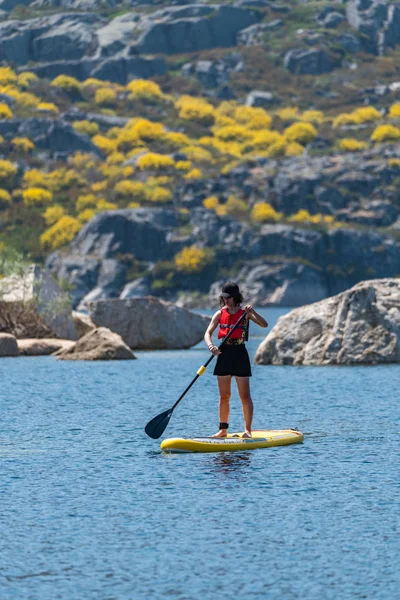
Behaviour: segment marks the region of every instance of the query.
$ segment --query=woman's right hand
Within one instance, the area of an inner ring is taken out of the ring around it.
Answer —
[[[221,351],[214,345],[212,344],[208,346],[209,350],[214,356],[217,355],[221,354]]]

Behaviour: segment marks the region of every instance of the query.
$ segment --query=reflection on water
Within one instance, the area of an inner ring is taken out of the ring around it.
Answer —
[[[238,452],[230,453],[221,452],[216,454],[212,456],[212,463],[216,468],[216,470],[222,473],[230,473],[236,471],[246,471],[251,463],[251,453]]]

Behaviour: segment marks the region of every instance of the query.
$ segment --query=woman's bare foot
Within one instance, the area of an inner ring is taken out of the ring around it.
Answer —
[[[220,429],[217,433],[211,436],[212,437],[216,438],[220,438],[227,437],[227,430],[225,429]]]
[[[245,430],[241,437],[244,438],[251,438],[252,436],[251,432],[249,430]]]

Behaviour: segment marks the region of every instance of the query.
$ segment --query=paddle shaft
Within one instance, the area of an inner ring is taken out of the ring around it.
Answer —
[[[197,380],[204,372],[213,359],[215,355],[211,355],[211,356],[203,366],[199,370],[195,377],[187,387],[172,407],[171,412],[175,409],[186,394],[194,384]],[[236,327],[245,319],[247,313],[245,312],[240,318],[232,327],[226,336],[222,340],[222,341],[218,347],[219,351],[223,345],[229,338],[233,332]]]

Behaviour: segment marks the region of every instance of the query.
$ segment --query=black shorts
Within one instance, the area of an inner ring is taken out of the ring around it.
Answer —
[[[242,377],[249,377],[252,375],[250,361],[248,353],[245,344],[235,345],[230,345],[224,344],[221,350],[222,354],[218,355],[216,365],[214,371],[214,375],[224,376],[228,375]]]

